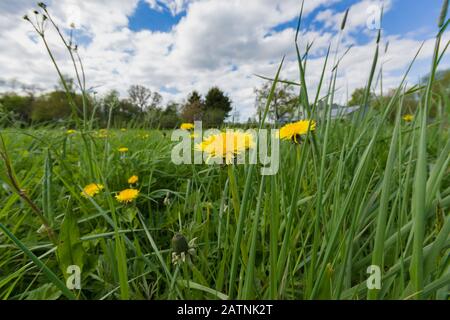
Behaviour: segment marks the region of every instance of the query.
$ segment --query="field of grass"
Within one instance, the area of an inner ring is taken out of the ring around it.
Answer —
[[[318,126],[298,144],[287,141],[280,141],[280,167],[277,175],[261,176],[258,165],[176,165],[171,162],[171,132],[133,128],[100,130],[87,121],[80,121],[80,127],[69,133],[63,128],[1,129],[0,204],[0,299],[399,299],[447,299],[450,285],[449,247],[450,221],[450,144],[449,129],[450,101],[432,95],[433,76],[443,52],[438,34],[429,82],[426,86],[412,88],[422,96],[412,121],[404,121],[403,97],[412,92],[402,84],[384,107],[376,110],[370,108],[369,94],[376,77],[374,69],[369,77],[367,93],[362,103],[369,106],[367,113],[358,113],[352,118],[333,120],[327,111],[320,116],[316,110],[319,94],[308,92],[303,80],[298,97]],[[132,175],[138,176],[138,182],[131,185],[140,191],[136,199],[128,203],[118,202],[116,193],[131,186],[128,180]],[[81,290],[66,288],[67,268],[72,265],[81,266]],[[379,289],[368,286],[367,281],[372,274],[370,266],[378,266],[381,271],[381,285]],[[82,196],[82,189],[91,182],[105,187],[92,197]],[[324,82],[321,95],[333,102],[335,71],[329,85]],[[306,57],[299,53],[299,79],[305,79]],[[173,255],[182,251],[186,259],[173,264]],[[432,107],[437,117],[428,116]],[[377,63],[377,50],[371,63]],[[129,148],[125,153],[118,150],[123,147]],[[276,74],[273,86],[280,80]]]
[[[315,134],[316,151],[309,142],[301,146],[282,141],[280,170],[275,176],[262,176],[248,165],[234,165],[236,201],[235,205],[226,166],[192,165],[173,165],[170,160],[171,140],[158,131],[112,130],[107,138],[99,138],[91,132],[68,134],[63,130],[5,130],[2,135],[14,169],[14,178],[59,236],[53,244],[45,231],[37,232],[43,223],[29,205],[7,184],[11,180],[2,172],[0,221],[13,235],[2,232],[0,248],[0,298],[52,298],[63,294],[49,273],[62,281],[68,264],[82,265],[82,290],[72,293],[81,299],[120,298],[144,299],[237,297],[242,298],[367,298],[367,267],[372,264],[376,245],[382,245],[383,283],[379,298],[405,298],[418,294],[409,271],[417,266],[412,263],[416,223],[423,223],[422,298],[445,298],[449,284],[448,249],[450,190],[448,171],[450,144],[447,130],[443,130],[438,120],[426,125],[430,142],[427,146],[427,178],[425,186],[425,210],[422,219],[414,216],[414,197],[418,196],[413,185],[418,157],[414,123],[406,123],[399,119],[395,124],[383,123],[379,115],[373,115],[365,126],[358,126],[348,121],[331,122],[328,127],[319,126]],[[196,255],[190,264],[171,264],[171,238],[179,231],[189,240],[196,238]],[[127,179],[137,174],[140,196],[130,204],[120,204],[113,193],[129,187]],[[81,188],[92,182],[104,184],[105,189],[90,199],[80,196]],[[238,259],[235,280],[230,283],[231,262],[236,254]],[[31,260],[31,252],[49,271]],[[122,155],[117,149],[124,145],[130,150]],[[323,160],[319,156],[326,140],[327,146]]]

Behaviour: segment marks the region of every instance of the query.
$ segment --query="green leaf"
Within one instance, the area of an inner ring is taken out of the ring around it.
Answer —
[[[56,300],[60,298],[62,294],[62,293],[57,287],[50,283],[49,283],[31,291],[27,294],[25,299],[28,300]]]
[[[61,226],[58,244],[57,253],[58,260],[60,268],[66,278],[71,274],[67,274],[67,270],[68,266],[74,265],[78,266],[82,271],[85,253],[80,239],[79,230],[75,214],[70,211],[68,211],[65,216]]]

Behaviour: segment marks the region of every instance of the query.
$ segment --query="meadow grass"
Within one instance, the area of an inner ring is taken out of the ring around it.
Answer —
[[[310,101],[306,85],[307,53],[302,53],[297,45],[299,73],[299,101],[305,108],[309,118],[317,121],[317,129],[309,132],[300,145],[282,140],[280,148],[280,168],[276,176],[259,175],[259,165],[176,165],[171,162],[172,143],[169,132],[131,127],[124,131],[110,128],[100,133],[84,107],[75,133],[59,128],[2,129],[0,154],[2,158],[0,200],[0,299],[7,299],[293,299],[447,299],[449,290],[450,179],[449,175],[450,145],[448,125],[450,104],[448,100],[434,98],[431,90],[435,72],[447,46],[441,50],[440,38],[449,22],[440,23],[427,87],[406,89],[405,79],[414,60],[405,72],[405,78],[385,105],[377,109],[371,107],[370,95],[377,72],[379,35],[366,90],[360,112],[350,118],[332,119],[331,112],[340,60],[335,56],[331,75],[325,75],[326,65],[330,60],[327,54],[318,91]],[[187,241],[195,239],[195,254],[184,263],[172,264],[172,239],[177,232],[183,234]],[[422,95],[412,122],[402,120],[403,100],[413,89]],[[127,179],[137,174],[139,197],[130,203],[121,203],[115,198],[116,192],[130,187]],[[69,265],[82,266],[81,290],[69,290],[65,285]],[[381,289],[368,289],[367,282],[369,265],[381,267]],[[283,60],[274,79],[259,129],[273,125],[264,121],[277,83],[287,81],[279,78]],[[83,187],[91,183],[101,184],[104,188],[92,198],[82,196]],[[318,113],[319,100],[327,101],[326,112]],[[431,107],[440,110],[435,118],[429,116]],[[128,152],[119,152],[120,147],[128,147]]]

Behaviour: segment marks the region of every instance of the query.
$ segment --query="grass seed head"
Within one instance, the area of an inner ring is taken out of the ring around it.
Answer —
[[[444,0],[443,4],[441,8],[441,11],[439,19],[438,26],[440,28],[442,27],[445,21],[447,13],[449,0]]]

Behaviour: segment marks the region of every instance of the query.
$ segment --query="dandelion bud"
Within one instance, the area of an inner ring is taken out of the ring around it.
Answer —
[[[43,21],[47,20],[47,16],[45,15],[43,15]]]
[[[176,233],[172,239],[172,246],[174,253],[179,254],[188,252],[189,248],[188,243],[186,239],[182,234],[178,233]]]
[[[32,12],[36,15],[38,15],[40,13],[36,10],[35,10]]]
[[[440,16],[439,19],[438,26],[440,29],[443,25],[447,14],[448,5],[449,1],[448,0],[444,0],[441,10]]]
[[[29,21],[31,20],[29,18],[28,15],[24,15],[23,18],[24,20]]]
[[[38,2],[38,6],[44,9],[44,11],[47,7],[47,5],[46,4],[42,2]]]

